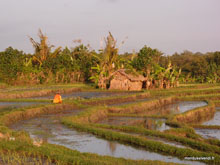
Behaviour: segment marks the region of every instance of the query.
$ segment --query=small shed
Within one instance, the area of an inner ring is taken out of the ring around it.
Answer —
[[[125,69],[119,69],[112,74],[110,78],[110,85],[109,89],[112,90],[121,90],[136,91],[141,90],[143,86],[143,81],[144,83],[145,79],[144,77],[140,75],[136,75],[128,74],[125,72]]]

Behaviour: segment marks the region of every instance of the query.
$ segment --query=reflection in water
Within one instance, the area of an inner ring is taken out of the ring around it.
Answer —
[[[220,130],[218,129],[195,129],[196,133],[200,134],[201,136],[205,138],[209,138],[220,139]],[[220,111],[215,111],[217,112],[215,113],[213,118],[210,120],[203,123],[203,125],[219,125],[220,127]],[[218,110],[219,107],[216,107],[216,110]]]
[[[62,94],[62,98],[74,98],[78,97],[86,99],[93,98],[105,97],[112,96],[119,96],[132,94],[136,93],[140,93],[138,92],[98,92],[92,91],[94,92],[90,91],[92,92],[74,92],[66,94]],[[53,99],[54,96],[52,95],[50,96],[45,96],[37,97],[33,97],[36,99]]]
[[[114,155],[114,151],[115,153],[117,147],[117,143],[110,141],[108,142],[108,146],[112,154],[113,155]]]
[[[114,116],[116,117],[111,116],[106,118],[105,118],[102,120],[98,122],[102,124],[117,125],[133,125],[137,123],[144,123],[144,118],[142,117],[122,117]]]
[[[142,125],[146,128],[148,129],[155,130],[163,131],[170,128],[170,127],[165,124],[165,119],[152,118],[146,117],[125,117],[109,116],[109,117],[104,119],[98,122],[102,124],[115,125],[131,125],[129,126],[134,125]]]
[[[147,129],[163,131],[171,128],[165,124],[165,119],[152,118],[148,117],[123,117],[113,116],[104,119],[101,121],[98,122],[102,124],[117,125],[144,125]],[[207,103],[203,101],[182,101],[174,104],[170,104],[162,107],[144,111],[139,112],[138,114],[147,115],[160,115],[175,114],[182,113],[189,110],[199,107],[207,105]]]
[[[216,111],[212,119],[208,121],[203,123],[205,125],[220,125],[220,111]]]
[[[49,104],[46,102],[0,102],[0,113],[3,112],[1,113],[8,111],[10,111],[14,109],[19,108],[31,106],[38,105]]]
[[[219,141],[220,137],[220,130],[214,129],[195,129],[196,133],[200,135],[204,138],[211,138],[218,139]]]
[[[163,131],[169,129],[171,128],[165,124],[165,121],[167,120],[163,119],[148,118],[146,118],[145,121],[145,126],[147,129],[156,130]]]
[[[205,106],[207,105],[207,103],[203,101],[181,101],[176,103],[163,106],[162,107],[149,110],[140,112],[137,114],[154,115],[162,115],[173,114],[177,114],[182,113],[195,108]]]
[[[19,122],[12,126],[13,129],[18,130],[24,130],[28,132],[32,138],[36,138],[43,139],[49,143],[61,145],[69,148],[77,150],[81,152],[86,152],[95,153],[101,155],[107,155],[117,157],[121,157],[129,159],[140,160],[159,160],[167,162],[183,163],[188,164],[201,164],[203,163],[183,160],[178,160],[180,159],[170,156],[166,156],[151,152],[141,149],[139,149],[129,146],[124,145],[117,142],[113,142],[95,137],[96,136],[86,133],[82,132],[78,132],[73,129],[70,129],[59,123],[59,118],[55,115],[47,115],[45,116],[29,120]]]

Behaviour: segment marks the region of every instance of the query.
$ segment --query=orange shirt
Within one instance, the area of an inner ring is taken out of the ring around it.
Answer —
[[[56,94],[54,98],[53,103],[62,103],[62,99],[60,94]]]

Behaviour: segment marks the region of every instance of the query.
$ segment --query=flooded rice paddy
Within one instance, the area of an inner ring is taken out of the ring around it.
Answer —
[[[147,151],[141,148],[137,148],[118,143],[119,142],[110,141],[98,138],[96,136],[86,133],[77,131],[73,129],[68,128],[60,123],[60,118],[64,116],[71,115],[75,115],[82,111],[73,110],[69,110],[61,113],[62,114],[56,114],[44,115],[40,117],[32,119],[19,122],[11,126],[12,129],[19,130],[23,130],[28,132],[32,138],[42,139],[48,143],[61,145],[82,152],[86,152],[95,153],[101,155],[106,155],[116,157],[121,157],[129,159],[140,160],[159,160],[167,162],[172,162],[186,164],[202,164],[204,163],[181,160],[175,157],[162,155],[157,153]],[[134,124],[140,122],[144,124],[146,128],[151,129],[158,130],[162,131],[171,128],[165,125],[165,119],[161,119],[137,117],[110,117],[100,122],[100,123],[120,125],[125,125]],[[206,102],[198,101],[188,102],[178,102],[174,104],[168,105],[155,111],[169,111],[169,113],[181,113],[194,108],[206,105],[208,104]],[[63,95],[63,98],[74,97],[92,98],[93,97],[104,97],[109,96],[109,92],[75,92],[71,94]],[[184,146],[174,142],[164,141],[166,140],[162,139],[151,137],[145,137],[149,139],[157,141],[177,147],[184,148]],[[6,105],[23,106],[28,105],[26,106],[33,105],[33,102],[21,103],[12,103],[14,102],[7,103],[3,103]],[[117,95],[123,95],[120,93],[111,93]],[[147,101],[145,100],[139,100],[136,102]]]
[[[32,138],[38,138],[48,142],[52,144],[56,144],[64,146],[82,152],[86,152],[95,153],[101,155],[106,155],[116,157],[121,157],[129,159],[140,160],[140,159],[147,160],[159,160],[167,162],[172,162],[188,164],[201,164],[203,163],[181,160],[171,156],[166,156],[152,152],[146,151],[146,150],[129,146],[115,142],[102,139],[98,138],[95,136],[87,133],[75,131],[74,129],[70,129],[60,123],[59,119],[64,114],[58,114],[54,115],[45,115],[41,117],[35,118],[30,120],[22,121],[11,126],[12,129],[19,130],[24,130],[28,132]],[[71,115],[79,113],[81,111],[72,111]]]
[[[202,137],[207,138],[211,138],[220,139],[220,130],[218,129],[195,129],[196,131],[196,133],[200,134]],[[216,107],[216,112],[213,118],[208,121],[204,122],[203,125],[219,125],[220,127],[220,107]]]
[[[125,102],[120,103],[122,102],[118,103],[117,102],[115,103],[108,106],[120,106],[127,105],[135,103],[139,103],[147,101],[152,100],[152,98],[145,98],[143,99],[138,99],[133,101]]]
[[[100,124],[117,125],[141,125],[148,129],[155,130],[163,131],[167,129],[170,129],[170,127],[165,124],[165,119],[152,118],[144,117],[123,117],[111,116],[99,122]]]
[[[195,130],[197,134],[201,135],[203,138],[211,138],[214,139],[212,138],[216,139],[220,139],[220,130],[218,129],[202,129],[196,128]]]
[[[90,92],[74,92],[60,95],[65,99],[66,98],[78,98],[78,97],[86,99],[95,98],[107,97],[112,96],[121,96],[137,93],[139,92],[102,92],[92,91]],[[49,95],[51,96],[45,96],[37,97],[33,97],[36,99],[53,99],[54,95]]]
[[[0,112],[2,112],[15,109],[17,108],[21,108],[26,107],[38,105],[49,104],[46,102],[0,102]]]
[[[220,125],[220,111],[216,111],[215,115],[214,116],[211,120],[204,122],[203,125]]]
[[[173,114],[177,114],[182,113],[195,108],[205,106],[207,105],[207,102],[203,101],[179,101],[173,104],[170,104],[163,106],[159,108],[152,109],[151,111],[141,112],[139,113],[141,114],[152,115],[150,114],[157,115],[162,115]]]
[[[171,128],[165,124],[166,120],[167,119],[162,119],[147,117],[127,117],[111,116],[99,122],[100,124],[117,125],[133,125],[140,124],[144,126],[144,127],[148,129],[155,130],[163,131]],[[166,105],[162,107],[140,112],[137,114],[148,115],[162,115],[175,114],[182,113],[195,108],[200,107],[207,105],[207,103],[203,101],[180,101],[173,104]],[[133,102],[142,102],[150,99],[142,99]],[[123,105],[127,104],[130,104],[131,102],[127,103],[122,103]]]

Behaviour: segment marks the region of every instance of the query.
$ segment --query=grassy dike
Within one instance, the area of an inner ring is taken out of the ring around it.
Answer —
[[[181,144],[192,148],[198,150],[206,152],[210,152],[218,154],[220,153],[220,148],[218,147],[218,141],[212,142],[214,143],[208,141],[204,141],[200,139],[193,139],[188,137],[184,137],[171,134],[168,132],[163,132],[152,130],[147,129],[139,127],[129,126],[117,126],[98,124],[94,124],[93,126],[106,129],[116,130],[129,133],[133,133],[138,134],[144,136],[148,136],[157,137],[165,139],[169,141],[181,143]],[[214,144],[212,145],[208,144],[210,143]],[[187,131],[190,133],[191,133],[189,130]],[[215,146],[216,144],[217,146]]]
[[[191,156],[192,157],[215,157],[215,159],[213,160],[203,160],[203,162],[209,163],[211,164],[216,163],[220,163],[220,155],[215,152],[220,153],[219,148],[214,146],[211,148],[209,148],[209,151],[213,151],[213,148],[215,148],[215,151],[211,153],[209,152],[200,151],[187,148],[179,148],[165,144],[159,142],[136,136],[126,134],[122,134],[109,129],[108,130],[95,126],[91,123],[95,122],[100,119],[107,115],[107,108],[105,107],[93,107],[82,113],[78,115],[70,117],[66,117],[62,119],[62,123],[68,126],[76,129],[82,131],[88,132],[100,137],[110,140],[115,140],[124,143],[128,144],[142,147],[150,151],[157,152],[163,154],[175,156],[181,159]],[[207,148],[211,146],[211,145],[206,144]],[[130,128],[125,126],[124,126],[124,128]],[[196,146],[199,147],[199,145]]]
[[[16,163],[14,164],[30,163],[30,158],[32,162],[39,163],[39,161],[44,162],[55,164],[67,165],[72,164],[108,164],[117,164],[122,165],[126,164],[157,165],[161,165],[174,164],[176,163],[167,163],[159,161],[141,161],[131,160],[120,158],[116,158],[108,156],[100,156],[96,154],[85,153],[81,153],[75,150],[71,150],[61,146],[52,144],[44,143],[39,147],[34,146],[32,140],[29,135],[23,132],[17,132],[8,129],[7,125],[23,120],[33,118],[45,114],[56,113],[61,112],[65,110],[72,109],[76,109],[84,107],[76,102],[75,104],[67,104],[51,105],[41,106],[33,108],[28,108],[18,109],[11,111],[4,115],[0,117],[0,132],[5,136],[0,139],[0,149],[4,154],[0,154],[0,158],[4,160],[4,163]],[[90,112],[83,112],[79,115],[86,121],[96,121],[99,117],[102,118],[107,114],[103,113],[97,118],[95,110]],[[13,158],[8,157],[8,153],[15,153],[12,155],[18,155],[11,157]],[[10,141],[10,137],[15,138]],[[85,117],[89,114],[90,118]]]
[[[174,96],[165,96],[167,97],[162,97],[157,99],[147,100],[149,101],[139,102],[125,105],[110,107],[109,106],[108,111],[111,113],[128,113],[126,114],[132,113],[136,113],[144,111],[149,111],[153,109],[158,108],[167,104],[170,104],[176,101],[177,98]]]
[[[190,110],[180,114],[174,115],[175,116],[171,119],[170,120],[174,122],[185,123],[198,123],[204,121],[213,117],[215,113],[215,106],[213,102],[211,101],[207,101],[208,105],[206,106],[196,108],[192,110]]]
[[[81,108],[79,106],[73,103],[74,104],[60,104],[56,105],[52,104],[48,105],[43,105],[33,108],[24,108],[16,109],[13,111],[6,114],[2,116],[0,116],[0,122],[2,125],[6,125],[6,126],[17,122],[21,120],[25,120],[40,116],[40,115],[49,114],[58,113],[67,110],[71,109],[72,110]]]
[[[166,90],[162,89],[164,90],[150,90],[150,92],[152,96],[169,96],[173,95],[171,96],[186,97],[190,97],[200,95],[214,94],[218,94],[220,91],[220,86],[216,86],[204,88],[199,88],[196,86],[191,86],[193,87],[188,88],[190,87],[185,87],[173,88]]]
[[[139,93],[131,94],[123,96],[113,96],[102,98],[94,98],[87,100],[81,100],[81,102],[80,100],[81,104],[91,105],[89,106],[97,105],[95,106],[100,105],[111,105],[117,103],[117,104],[119,103],[123,103],[135,101],[138,99],[143,99],[148,98],[150,97],[150,93],[148,92],[137,92]]]
[[[24,108],[11,111],[3,115],[0,114],[0,131],[9,137],[11,136],[15,137],[15,141],[7,139],[0,139],[0,150],[7,154],[9,152],[15,152],[19,154],[24,153],[28,156],[41,157],[43,161],[53,162],[57,164],[159,164],[172,164],[158,161],[138,161],[121,159],[105,156],[100,156],[96,154],[85,153],[80,153],[77,151],[68,149],[64,147],[45,143],[38,147],[34,146],[29,136],[22,132],[15,132],[7,128],[7,125],[17,122],[17,121],[32,118],[44,114],[61,112],[70,108],[87,108],[87,109],[76,116],[67,117],[62,119],[63,123],[80,131],[85,131],[109,140],[115,140],[127,144],[141,147],[147,150],[167,155],[175,156],[181,159],[185,157],[214,157],[214,160],[204,160],[202,161],[208,164],[220,164],[220,144],[219,140],[208,139],[204,139],[196,135],[192,128],[189,127],[191,123],[186,122],[180,123],[179,120],[172,120],[172,124],[176,125],[178,128],[169,130],[165,132],[161,132],[133,126],[114,126],[95,124],[98,120],[105,118],[109,115],[128,115],[137,116],[133,113],[144,111],[150,111],[155,108],[172,103],[180,96],[186,96],[186,99],[190,94],[191,99],[196,95],[209,94],[210,97],[219,90],[219,86],[212,86],[214,87],[194,88],[181,88],[157,91],[150,91],[151,96],[158,98],[146,101],[120,106],[109,107],[103,106],[93,107],[88,108],[89,105],[90,106],[114,104],[117,101],[122,99],[121,103],[149,97],[149,92],[128,95],[126,96],[118,96],[85,100],[83,99],[73,100],[69,99],[65,100],[63,104],[59,105],[47,105],[31,108]],[[192,148],[179,148],[158,142],[159,141],[148,140],[144,135],[159,137],[171,141],[175,141]],[[120,131],[130,133],[136,133],[142,136],[137,136],[115,132]],[[166,115],[164,116],[154,116],[171,120],[173,116]],[[192,119],[196,122],[202,115],[198,115]],[[185,133],[186,137],[178,136],[178,132],[180,134]],[[208,105],[213,106],[210,101]],[[27,99],[21,99],[21,101],[25,101]],[[205,111],[201,107],[200,111]],[[208,108],[204,113],[208,113]],[[213,101],[216,103],[219,101],[215,100]],[[148,116],[153,116],[150,113]]]
[[[60,146],[58,145],[48,144],[44,144],[40,147],[33,146],[32,144],[27,142],[27,139],[11,141],[0,140],[0,150],[2,150],[5,154],[10,153],[14,153],[19,154],[21,158],[13,161],[14,163],[19,164],[25,163],[28,164],[30,158],[35,159],[34,163],[39,164],[39,158],[43,159],[45,165],[45,161],[53,164],[68,165],[73,164],[104,165],[102,164],[111,165],[116,165],[114,164],[121,165],[131,165],[129,164],[134,165],[138,164],[143,165],[166,165],[170,164],[173,165],[176,163],[167,163],[159,161],[141,161],[129,160],[121,158],[116,158],[108,156],[100,156],[96,154],[86,153],[81,153],[75,150],[71,150],[65,147]],[[4,156],[0,155],[4,160]],[[24,157],[25,155],[26,159],[24,161]],[[6,159],[6,163],[8,162]]]
[[[69,93],[78,91],[82,91],[80,90],[82,89],[74,87],[72,88],[64,88],[58,89],[60,88],[56,89],[48,89],[36,90],[28,91],[20,92],[22,91],[14,92],[4,92],[0,93],[0,99],[11,99],[24,98],[37,97],[49,95],[54,94],[59,91],[59,92],[63,94],[64,93]]]

